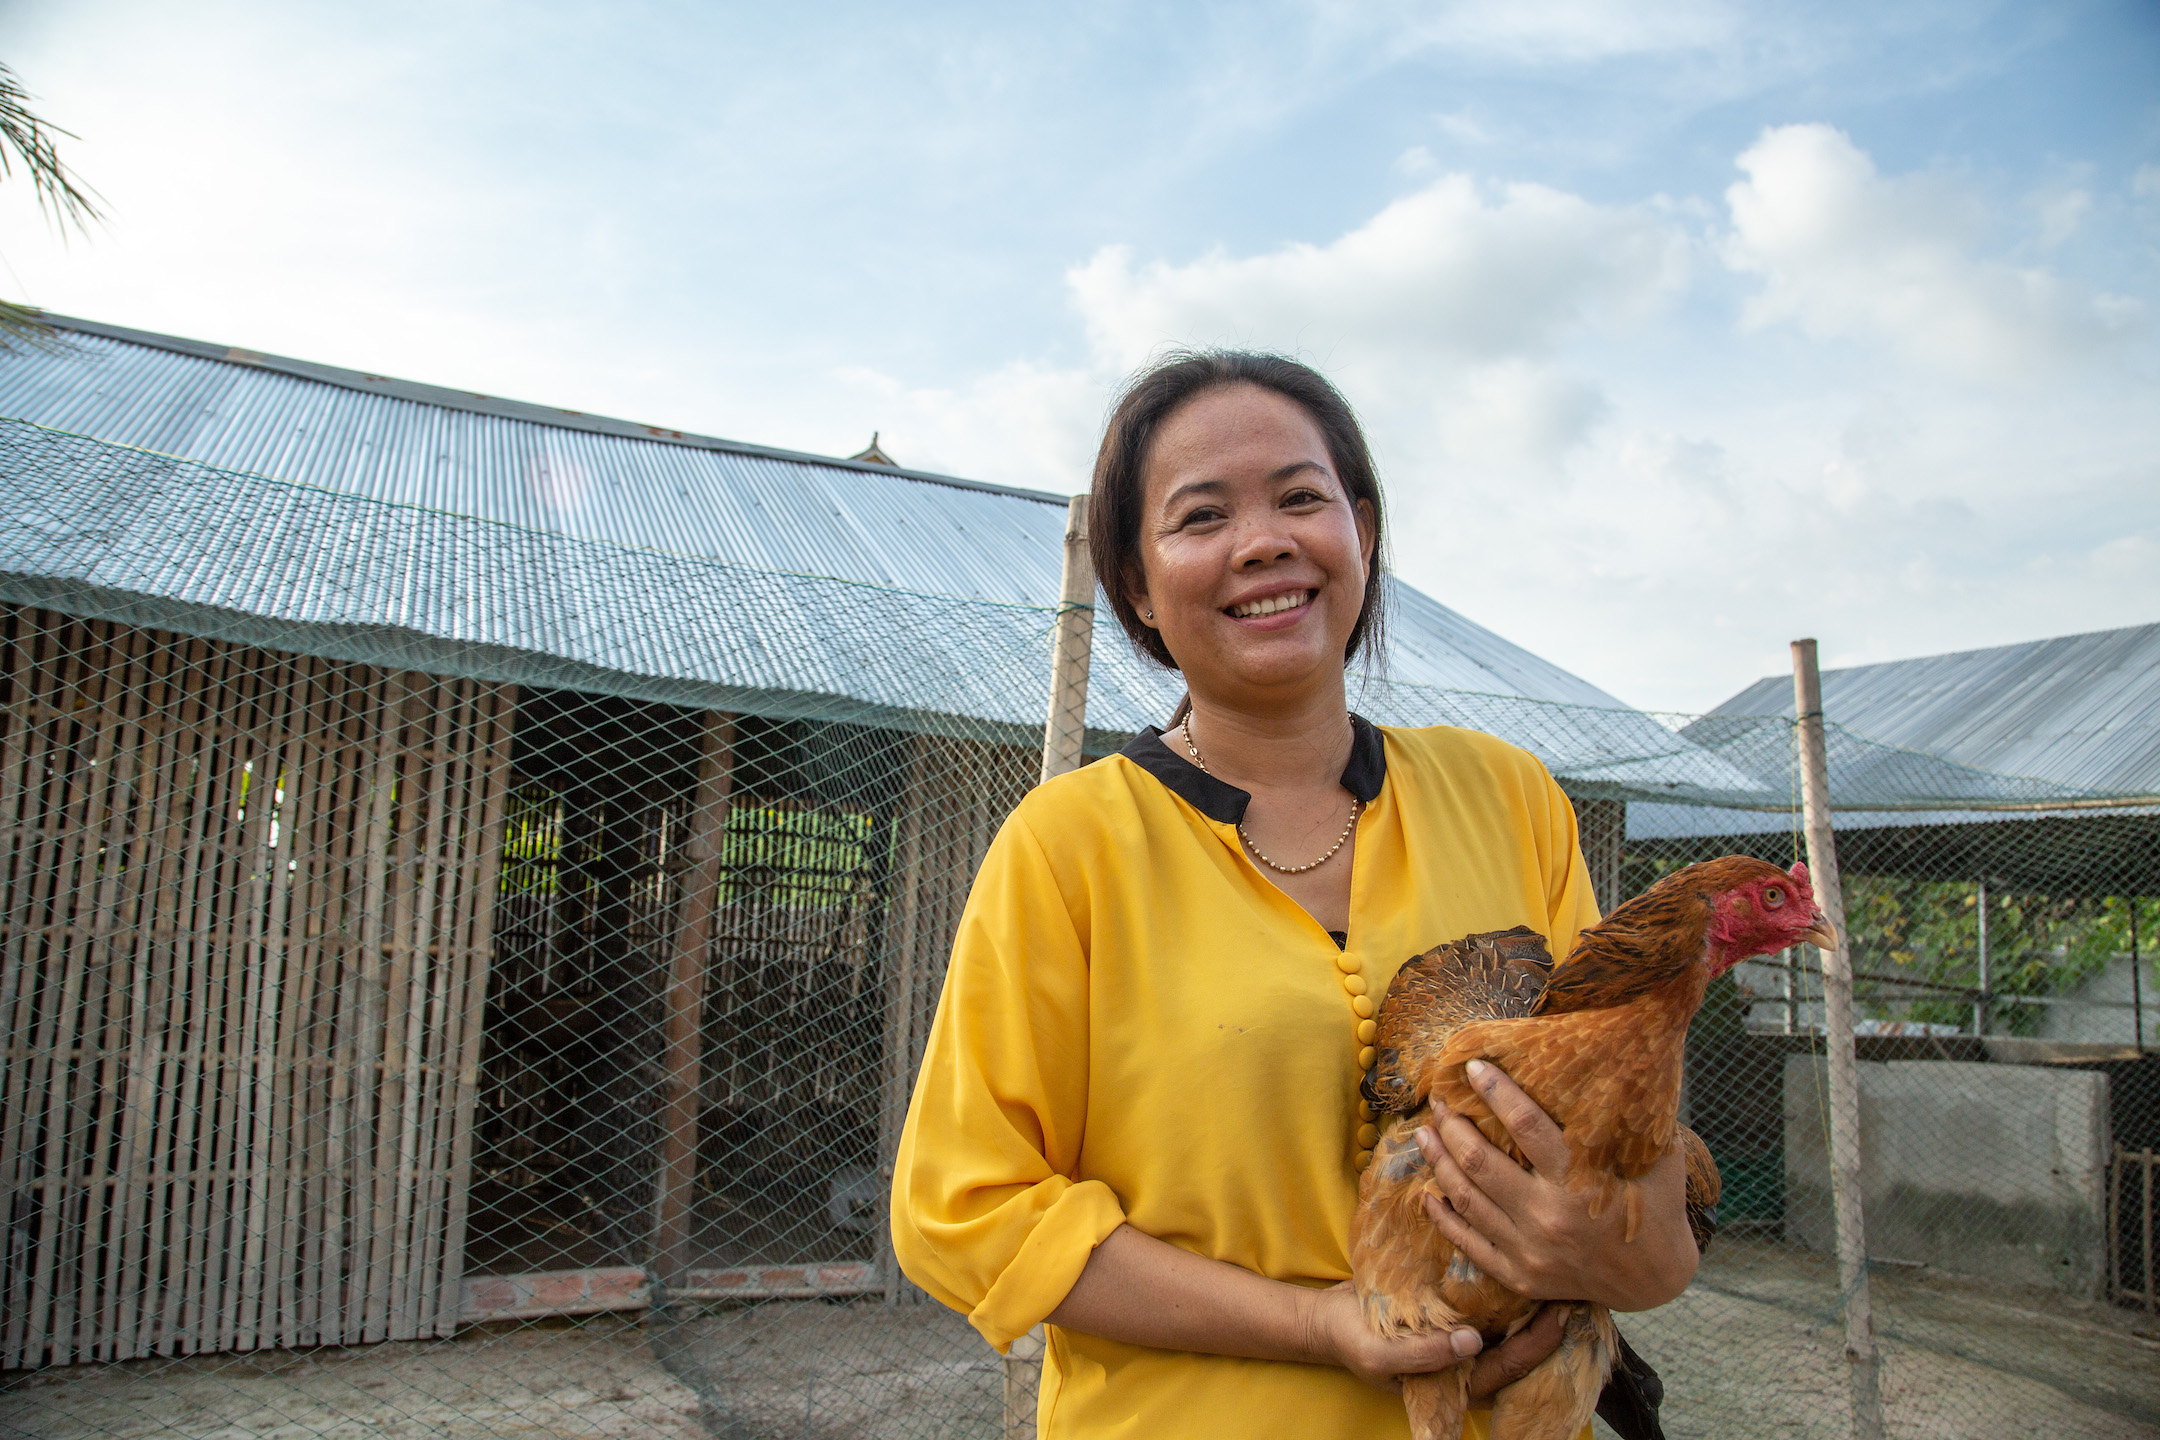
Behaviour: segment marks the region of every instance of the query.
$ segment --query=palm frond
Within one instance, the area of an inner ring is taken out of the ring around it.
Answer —
[[[37,190],[40,206],[63,232],[71,226],[86,235],[90,223],[104,218],[96,203],[96,192],[80,181],[59,158],[55,137],[77,138],[73,133],[47,123],[30,109],[30,97],[10,68],[0,63],[0,178],[12,177],[18,163]],[[17,320],[0,321],[0,330],[13,335]]]
[[[40,310],[0,299],[0,352],[12,351],[19,345],[50,353],[66,348],[62,332],[45,320]]]

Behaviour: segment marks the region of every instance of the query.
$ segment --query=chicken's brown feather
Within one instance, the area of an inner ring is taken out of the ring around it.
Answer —
[[[1685,1153],[1691,1231],[1706,1245],[1721,1182],[1705,1148],[1676,1122],[1686,1025],[1704,996],[1715,897],[1749,883],[1759,888],[1786,873],[1750,857],[1725,857],[1666,877],[1582,934],[1565,964],[1550,968],[1543,940],[1526,928],[1470,936],[1413,958],[1391,982],[1377,1019],[1378,1061],[1365,1093],[1375,1107],[1396,1112],[1362,1181],[1350,1246],[1353,1275],[1368,1322],[1383,1335],[1470,1325],[1492,1337],[1526,1321],[1536,1305],[1488,1279],[1447,1243],[1421,1212],[1438,1191],[1411,1136],[1441,1106],[1473,1118],[1488,1139],[1521,1161],[1514,1139],[1468,1082],[1466,1064],[1481,1057],[1499,1065],[1559,1126],[1569,1153],[1568,1185],[1593,1195],[1593,1212],[1618,1197],[1626,1207],[1625,1237],[1632,1239],[1640,1219],[1640,1179],[1678,1143]],[[1572,1435],[1585,1419],[1611,1362],[1610,1323],[1602,1307],[1591,1307],[1573,1361],[1548,1360],[1510,1390],[1508,1433]],[[1430,1440],[1455,1409],[1462,1366],[1406,1386],[1414,1434]],[[1822,917],[1811,905],[1793,910],[1794,934]],[[1792,880],[1805,900],[1805,876],[1795,867]]]
[[[1509,930],[1474,934],[1415,956],[1397,971],[1380,1006],[1376,1042],[1378,1062],[1365,1087],[1366,1099],[1377,1108],[1404,1114],[1417,1109],[1426,1096],[1413,1079],[1460,1027],[1480,1020],[1528,1016],[1543,992],[1551,972],[1550,952],[1543,935],[1520,925]]]

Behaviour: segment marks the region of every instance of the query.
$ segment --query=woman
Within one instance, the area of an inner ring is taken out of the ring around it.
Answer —
[[[1396,1380],[1480,1352],[1474,1331],[1386,1341],[1369,1334],[1343,1281],[1356,1184],[1375,1134],[1358,1085],[1371,1060],[1371,1010],[1401,960],[1466,933],[1528,923],[1561,955],[1596,914],[1569,803],[1535,759],[1493,738],[1454,729],[1380,730],[1347,713],[1343,672],[1380,623],[1382,503],[1371,459],[1350,408],[1319,374],[1281,357],[1212,352],[1171,357],[1133,382],[1109,420],[1091,488],[1091,543],[1112,609],[1140,649],[1184,674],[1190,696],[1167,734],[1146,729],[1121,754],[1037,787],[1010,816],[980,869],[963,918],[894,1169],[892,1237],[905,1272],[1002,1348],[1039,1322],[1050,1322],[1038,1421],[1043,1435],[1394,1437],[1408,1434]],[[1677,1153],[1651,1175],[1647,1232],[1620,1245],[1618,1206],[1596,1220],[1559,1183],[1566,1162],[1551,1123],[1490,1066],[1491,1098],[1539,1169],[1523,1172],[1458,1117],[1419,1137],[1447,1200],[1432,1220],[1486,1270],[1529,1296],[1646,1309],[1679,1294],[1695,1268]],[[1486,1395],[1553,1349],[1562,1312],[1554,1307],[1480,1360],[1475,1387]]]

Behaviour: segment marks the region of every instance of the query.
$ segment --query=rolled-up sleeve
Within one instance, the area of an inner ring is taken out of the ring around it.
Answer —
[[[1026,819],[1025,805],[1003,827],[983,861],[960,920],[942,994],[896,1155],[890,1213],[893,1249],[906,1275],[936,1298],[962,1313],[1000,1352],[1054,1310],[1074,1285],[1094,1248],[1126,1219],[1120,1199],[1102,1182],[1076,1179],[1089,1104],[1089,987],[1084,896],[1069,897]]]

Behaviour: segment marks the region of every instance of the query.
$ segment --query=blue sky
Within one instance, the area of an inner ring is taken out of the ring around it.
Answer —
[[[0,3],[0,53],[78,141],[67,154],[108,203],[110,222],[66,243],[0,186],[0,286],[56,311],[771,444],[847,454],[876,430],[905,463],[1046,489],[1077,488],[1118,376],[1166,343],[1239,343],[1291,350],[1330,371],[1367,417],[1391,488],[1397,569],[1434,596],[1639,705],[1700,708],[1785,665],[1785,640],[1814,633],[1835,665],[2160,619],[2160,5],[2125,3],[1736,6],[1715,0],[1141,6],[283,5]]]

